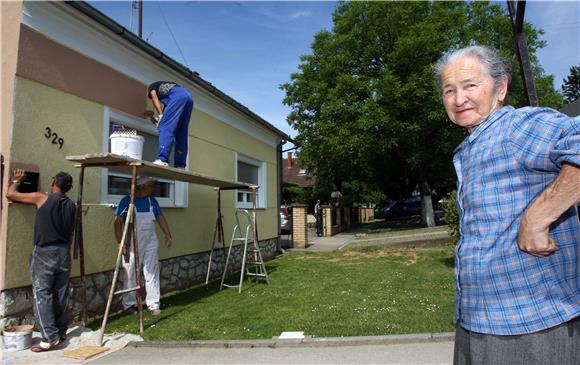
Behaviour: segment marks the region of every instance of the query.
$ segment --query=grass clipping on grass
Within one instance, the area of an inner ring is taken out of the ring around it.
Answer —
[[[317,337],[365,336],[411,333],[444,332],[453,331],[454,296],[453,253],[451,245],[443,247],[409,248],[364,247],[328,253],[294,252],[267,263],[271,285],[245,281],[243,293],[238,294],[237,289],[225,289],[219,292],[219,279],[209,284],[197,286],[162,299],[162,314],[158,318],[146,313],[144,340],[155,340],[269,339],[285,331],[304,331],[305,335]],[[107,327],[107,332],[127,332],[138,333],[138,324],[134,315],[118,315],[112,317]],[[239,281],[239,273],[229,278],[229,282]],[[92,325],[96,328],[101,322],[95,321]]]

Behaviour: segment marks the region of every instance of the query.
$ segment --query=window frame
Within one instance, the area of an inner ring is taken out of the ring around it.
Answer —
[[[138,131],[144,133],[155,136],[159,135],[156,127],[148,121],[119,111],[114,110],[108,107],[104,107],[102,149],[103,152],[110,152],[110,143],[109,136],[111,124],[120,124]],[[183,208],[188,207],[188,194],[187,183],[180,181],[157,178],[158,181],[168,183],[170,192],[168,197],[155,197],[161,208]],[[131,178],[131,173],[122,173],[111,171],[106,167],[101,170],[101,203],[118,205],[120,201],[125,195],[109,194],[108,177],[113,176]]]
[[[236,181],[239,181],[238,176],[238,162],[242,162],[254,166],[258,168],[258,183],[256,208],[263,209],[267,207],[267,163],[237,152],[235,154],[235,160],[234,164]],[[235,190],[234,199],[236,208],[245,209],[251,209],[252,207],[251,197],[249,203],[248,200],[247,195],[243,202],[238,201],[238,194],[240,193],[251,195],[251,192],[244,190]]]

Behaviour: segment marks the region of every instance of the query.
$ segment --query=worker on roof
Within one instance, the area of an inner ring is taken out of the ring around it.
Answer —
[[[159,132],[159,145],[157,158],[153,163],[164,166],[169,166],[169,156],[175,140],[174,163],[174,167],[183,169],[187,166],[188,144],[188,127],[194,102],[190,91],[183,87],[169,81],[158,81],[148,85],[147,94],[151,100],[158,115],[154,120]],[[161,104],[165,105],[162,111]]]
[[[160,274],[158,254],[159,244],[155,228],[155,220],[163,232],[165,245],[170,248],[172,241],[171,233],[157,201],[152,195],[155,188],[155,179],[141,175],[136,182],[136,191],[134,200],[136,236],[138,244],[139,261],[143,268],[146,292],[146,305],[153,315],[160,315]],[[123,248],[125,256],[129,252],[129,261],[123,260],[123,265],[125,274],[124,289],[136,288],[134,253],[130,245],[125,245]],[[115,233],[118,244],[122,244],[123,225],[130,201],[130,196],[125,196],[120,202],[115,211],[115,219],[114,223]],[[125,313],[131,313],[135,311],[136,302],[135,291],[123,295],[122,303]]]

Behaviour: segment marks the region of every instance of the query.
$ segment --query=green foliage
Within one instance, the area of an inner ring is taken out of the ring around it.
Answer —
[[[309,204],[312,199],[312,188],[305,188],[297,186],[284,186],[282,189],[282,200],[288,203],[300,203]]]
[[[459,213],[457,207],[457,191],[452,191],[443,201],[444,218],[449,233],[452,238],[452,243],[455,244],[459,241],[460,236],[460,232],[459,228],[460,224],[460,218]]]
[[[358,204],[369,204],[380,203],[385,202],[387,198],[386,195],[379,191],[375,186],[371,186],[367,183],[356,181],[352,181],[343,183],[343,190],[347,194],[343,194],[342,203],[343,206],[355,206]],[[354,197],[357,197],[356,202]]]
[[[312,44],[312,53],[302,56],[299,71],[291,75],[291,81],[280,86],[286,93],[284,103],[292,108],[287,120],[298,132],[296,140],[303,145],[299,153],[302,163],[317,172],[317,191],[340,190],[344,196],[351,195],[352,202],[362,202],[373,197],[380,199],[385,195],[395,199],[409,194],[421,182],[435,189],[445,189],[453,185],[454,177],[451,161],[453,148],[466,136],[465,132],[448,120],[432,78],[432,66],[446,50],[476,43],[493,47],[509,60],[513,73],[507,101],[516,108],[526,104],[509,17],[503,7],[485,2],[345,2],[338,6],[333,15],[334,29],[318,32]],[[562,100],[552,86],[553,77],[544,75],[536,56],[536,50],[546,45],[540,38],[543,32],[526,23],[527,42],[535,76],[539,99],[543,106],[559,107]]]
[[[448,332],[453,331],[454,300],[453,256],[451,246],[424,248],[398,248],[372,247],[343,250],[329,253],[295,252],[266,263],[271,285],[246,281],[242,293],[232,289],[219,290],[219,280],[162,298],[161,316],[153,317],[145,309],[145,329],[143,334],[144,340],[218,340],[241,339],[269,339],[285,331],[304,331],[306,335],[317,337],[365,336],[394,334]],[[139,333],[137,316],[133,315],[116,315],[111,317],[107,327],[107,333],[122,332]],[[96,320],[89,325],[95,329],[99,328],[100,321]],[[228,282],[239,280],[239,274],[228,278]]]
[[[564,82],[562,86],[562,91],[564,95],[566,104],[572,103],[580,97],[580,63],[578,66],[574,66],[570,68],[570,72],[566,79],[563,80]]]

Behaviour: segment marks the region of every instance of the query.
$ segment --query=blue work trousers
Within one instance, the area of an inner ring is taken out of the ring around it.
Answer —
[[[174,142],[175,142],[174,163],[174,167],[185,167],[187,163],[188,145],[188,130],[193,104],[193,99],[190,91],[180,86],[175,86],[170,90],[169,95],[159,98],[160,102],[165,105],[162,118],[158,126],[159,138],[158,159],[164,162],[169,162],[169,156]]]

